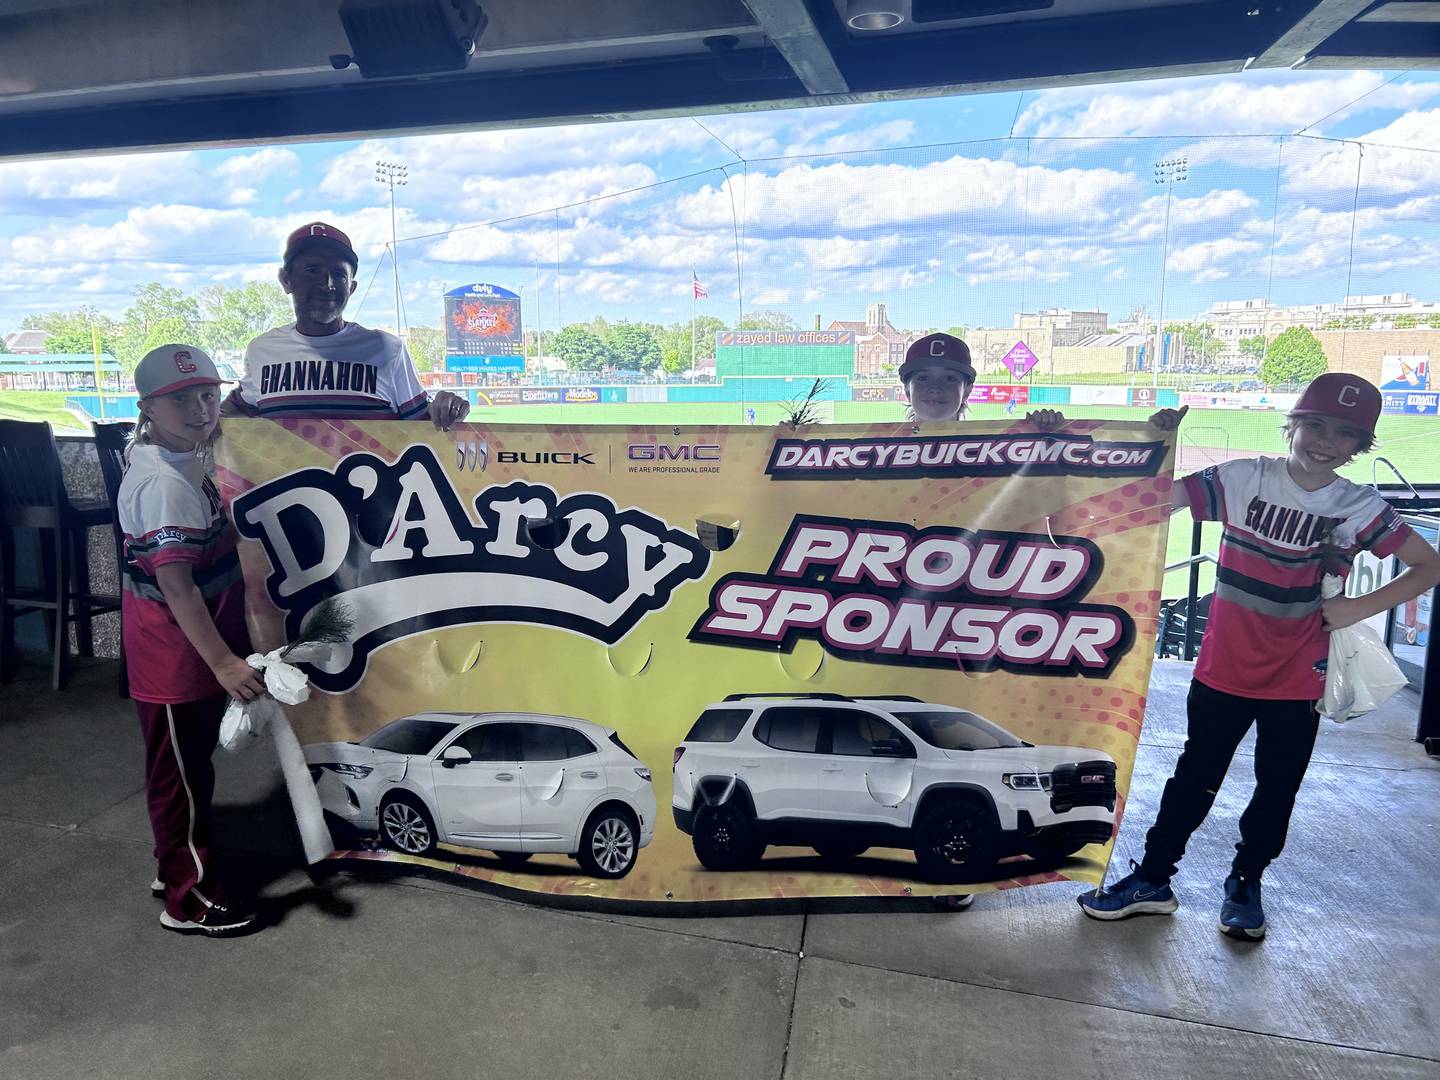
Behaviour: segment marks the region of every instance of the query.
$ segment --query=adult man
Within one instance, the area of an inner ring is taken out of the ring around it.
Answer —
[[[419,383],[414,364],[403,342],[393,335],[344,321],[343,312],[357,285],[358,258],[347,235],[333,226],[317,221],[294,230],[287,239],[278,280],[293,302],[296,323],[259,334],[246,348],[244,378],[226,400],[224,414],[284,418],[416,419],[426,416],[439,428],[448,428],[469,414],[469,401],[446,390],[430,398]]]

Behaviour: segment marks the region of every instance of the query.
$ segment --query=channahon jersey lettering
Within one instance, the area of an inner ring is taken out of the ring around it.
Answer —
[[[1322,626],[1320,583],[1325,572],[1346,575],[1356,553],[1363,549],[1385,558],[1401,547],[1412,531],[1377,493],[1340,477],[1317,491],[1305,491],[1290,478],[1284,458],[1256,458],[1225,462],[1183,478],[1194,519],[1222,522],[1215,591],[1194,677],[1211,688],[1242,697],[1272,700],[1317,700],[1323,693],[1328,637]]]
[[[404,343],[391,334],[347,322],[336,334],[317,336],[302,335],[293,325],[273,329],[254,338],[246,348],[244,377],[230,400],[247,415],[275,418],[423,419],[430,404]]]

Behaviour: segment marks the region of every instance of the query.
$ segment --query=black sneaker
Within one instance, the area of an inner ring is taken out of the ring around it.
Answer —
[[[1262,902],[1261,881],[1232,874],[1224,884],[1225,899],[1221,907],[1217,928],[1227,936],[1244,941],[1257,941],[1264,938],[1267,925]]]
[[[193,920],[176,919],[163,910],[159,919],[164,928],[184,935],[201,935],[214,938],[241,936],[259,929],[260,924],[256,915],[243,914],[236,909],[218,904],[209,907]]]

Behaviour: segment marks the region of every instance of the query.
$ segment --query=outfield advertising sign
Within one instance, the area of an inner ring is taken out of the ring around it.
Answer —
[[[477,283],[450,290],[444,296],[444,322],[447,370],[464,372],[521,371],[525,369],[520,295],[493,284]]]
[[[981,384],[973,387],[968,399],[968,403],[981,404],[998,403],[1003,404],[1014,403],[1018,405],[1028,404],[1030,397],[1030,387],[1026,385],[987,385]]]
[[[1380,390],[1385,391],[1423,391],[1429,389],[1429,354],[1417,355],[1384,355],[1381,360],[1381,381]]]
[[[940,894],[1068,879],[1099,882],[1125,804],[1145,707],[1169,514],[1174,439],[1140,423],[1071,422],[1063,433],[1041,434],[1020,423],[838,425],[821,428],[460,426],[445,434],[424,423],[226,420],[216,476],[239,531],[252,636],[262,650],[296,638],[308,613],[332,597],[354,617],[352,639],[307,671],[317,692],[291,712],[342,854],[540,892],[662,903],[781,897]]]
[[[1383,412],[1391,414],[1422,415],[1440,415],[1440,391],[1416,392],[1397,392],[1388,390],[1383,392]]]

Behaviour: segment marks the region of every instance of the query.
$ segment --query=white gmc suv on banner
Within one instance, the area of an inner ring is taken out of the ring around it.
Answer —
[[[985,880],[1002,856],[1026,854],[1041,860],[1059,860],[1112,836],[1116,795],[1115,760],[1098,750],[1066,746],[1034,746],[970,711],[902,696],[882,698],[823,694],[803,695],[735,695],[705,709],[675,753],[672,810],[677,827],[691,836],[697,859],[709,870],[730,870],[753,866],[768,845],[809,846],[828,859],[854,858],[870,847],[909,848],[927,877],[942,882]]]
[[[630,873],[640,850],[651,842],[657,810],[650,770],[630,752],[613,730],[581,719],[530,713],[425,713],[398,719],[357,743],[330,742],[305,745],[304,753],[324,809],[358,831],[378,832],[383,843],[407,855],[430,856],[438,842],[493,851],[507,868],[516,869],[535,852],[570,854],[592,877],[617,878]]]

